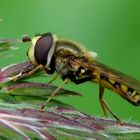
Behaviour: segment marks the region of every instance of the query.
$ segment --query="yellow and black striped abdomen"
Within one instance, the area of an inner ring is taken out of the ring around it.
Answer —
[[[122,97],[133,104],[133,105],[137,106],[140,105],[140,92],[139,94],[136,90],[129,87],[124,84],[117,82],[116,81],[106,77],[99,75],[98,76],[98,81],[97,79],[92,81],[98,82],[105,88],[107,88],[117,93]]]

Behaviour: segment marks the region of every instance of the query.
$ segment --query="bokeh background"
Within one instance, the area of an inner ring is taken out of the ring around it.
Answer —
[[[23,35],[27,34],[33,37],[35,33],[39,33],[50,32],[54,33],[61,38],[62,37],[71,39],[81,43],[89,49],[98,53],[98,60],[103,63],[115,69],[119,70],[136,78],[140,80],[140,10],[140,0],[71,0],[21,0],[11,0],[13,1],[5,0],[0,0],[0,19],[4,19],[0,24],[0,38],[12,38],[21,39]],[[93,83],[88,82],[80,85],[76,85],[71,82],[63,87],[72,90],[77,91],[83,95],[83,97],[71,97],[61,98],[60,100],[72,105],[83,112],[97,116],[103,116],[103,115],[98,99],[98,85]],[[113,92],[105,89],[105,94],[104,98],[111,108],[121,119],[128,120],[133,120],[140,123],[140,107],[133,106]],[[2,67],[14,63],[21,62],[27,60],[26,52],[28,48],[29,44],[19,43],[18,45],[19,49],[9,51],[8,54],[13,54],[16,56],[9,58],[1,58],[0,67]],[[42,79],[40,77],[36,77],[32,80],[37,81],[42,81],[47,82],[48,78],[47,76]],[[59,85],[62,80],[58,80],[53,83]]]

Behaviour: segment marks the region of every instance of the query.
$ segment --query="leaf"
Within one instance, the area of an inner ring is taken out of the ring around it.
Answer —
[[[67,137],[65,138],[69,139],[76,137],[79,139],[80,138],[85,138],[86,140],[86,137],[97,138],[100,136],[103,138],[105,138],[106,137],[101,135],[103,134],[98,134],[94,128],[91,128],[83,125],[78,122],[74,121],[72,121],[69,119],[63,116],[53,112],[42,112],[32,109],[20,109],[22,110],[17,110],[13,112],[0,111],[0,121],[1,125],[0,128],[4,128],[2,130],[2,132],[7,132],[12,134],[10,135],[13,135],[13,131],[15,136],[14,139],[31,139],[35,138],[42,139],[50,139],[48,138],[56,139],[56,137],[61,139],[63,137]],[[83,134],[80,134],[80,132],[83,132]],[[1,136],[3,136],[4,137],[5,136],[1,134]],[[65,129],[64,127],[65,125]]]
[[[3,83],[8,82],[15,79],[15,78],[19,78],[21,76],[25,77],[23,75],[31,71],[36,67],[29,62],[31,61],[25,61],[27,62],[23,62],[18,64],[13,64],[3,68],[0,70],[0,83]]]
[[[61,140],[65,139],[72,140],[70,139],[79,140],[93,139],[104,140],[118,139],[125,140],[131,140],[131,138],[136,138],[137,140],[140,136],[140,125],[133,124],[127,123],[120,124],[116,121],[110,120],[112,119],[107,119],[90,116],[79,111],[68,105],[64,104],[60,102],[54,101],[47,106],[45,111],[41,112],[38,104],[35,104],[40,101],[38,101],[39,95],[35,95],[37,94],[33,92],[36,86],[36,90],[43,89],[39,93],[43,100],[46,99],[44,92],[50,90],[57,88],[51,85],[39,83],[26,83],[17,83],[13,85],[9,85],[3,89],[2,89],[1,93],[19,97],[25,96],[29,97],[30,96],[34,96],[34,100],[36,100],[36,103],[32,102],[28,102],[24,99],[19,102],[14,104],[6,103],[0,103],[0,136],[4,139],[10,139],[12,136],[15,139],[28,139],[26,140],[35,139],[56,139]],[[67,90],[61,89],[59,94],[61,95],[61,92],[66,92],[67,95]],[[34,88],[32,92],[27,92],[29,88]],[[68,91],[69,95],[71,91]],[[78,96],[79,94],[74,93]]]
[[[11,49],[15,49],[14,45],[19,42],[22,42],[20,40],[14,39],[0,39],[0,51],[5,51]]]
[[[41,83],[25,82],[23,83],[17,83],[10,85],[4,86],[4,88],[2,88],[1,93],[3,96],[3,100],[15,103],[19,102],[23,102],[24,100],[24,104],[26,102],[35,102],[39,103],[40,100],[41,104],[43,102],[52,94],[57,87],[49,84]],[[82,95],[73,91],[71,91],[64,89],[60,89],[56,95],[56,97],[59,96],[80,96]],[[6,95],[3,94],[5,93]],[[8,100],[9,98],[9,101]]]
[[[89,138],[90,136],[98,137],[98,134],[95,134],[95,132],[92,132],[92,129],[84,126],[81,124],[77,122],[73,122],[68,118],[58,113],[57,114],[56,108],[61,107],[62,107],[68,110],[69,112],[73,108],[67,105],[62,105],[59,101],[59,104],[54,103],[49,106],[49,109],[47,106],[47,111],[41,112],[37,106],[37,105],[32,106],[30,101],[26,104],[25,105],[26,100],[23,105],[13,104],[13,105],[2,103],[0,105],[0,129],[2,133],[1,136],[5,139],[10,139],[8,138],[13,137],[16,139],[32,139],[36,138],[41,139],[55,139],[59,137],[63,138],[63,136],[69,139],[76,137],[74,138],[78,139],[85,138],[90,134]],[[36,90],[41,89],[43,90],[39,92],[42,98],[46,99],[44,92],[50,90],[51,92],[57,88],[51,85],[39,83],[30,83],[26,82],[28,83],[17,83],[13,85],[7,85],[9,86],[3,88],[1,92],[1,93],[6,94],[13,96],[14,94],[14,96],[18,95],[18,97],[21,96],[33,96],[40,97],[34,93],[35,90],[28,91],[27,89],[34,88],[36,87]],[[62,89],[61,88],[58,94],[63,95],[67,94],[74,95],[78,95],[80,94],[74,92]],[[21,92],[21,94],[14,92],[17,91]],[[83,133],[81,135],[81,129]],[[35,99],[38,101],[38,98]],[[5,134],[9,134],[5,136]],[[99,137],[103,137],[105,136],[101,136]],[[24,93],[25,95],[22,94]]]
[[[0,52],[3,52],[9,50],[17,49],[17,47],[15,47],[16,44],[20,42],[21,42],[21,40],[15,39],[4,39],[0,38]],[[13,57],[13,55],[11,54],[0,54],[0,58],[5,57]],[[4,20],[2,19],[0,19],[0,22]]]
[[[50,84],[42,83],[41,83],[25,82],[23,83],[16,83],[16,84],[5,87],[5,88],[7,91],[8,92],[11,94],[12,92],[12,95],[19,95],[19,93],[24,96],[24,95],[28,96],[26,95],[31,96],[50,96],[50,95],[57,87]],[[82,95],[73,91],[66,90],[61,88],[58,92],[57,94],[59,95],[61,92],[61,95]]]
[[[12,107],[15,108],[11,111],[7,111],[0,109],[0,134],[4,139],[9,138],[14,135],[14,139],[35,139],[33,138],[40,139],[54,139],[61,140],[65,139],[72,140],[70,139],[79,140],[95,139],[102,140],[120,139],[123,140],[139,139],[140,135],[140,126],[135,124],[124,123],[123,125],[118,124],[116,121],[114,121],[107,119],[103,119],[89,116],[78,111],[73,108],[69,109],[64,107],[59,107],[47,110],[43,112],[39,110],[35,109],[23,108],[19,109],[15,106]]]

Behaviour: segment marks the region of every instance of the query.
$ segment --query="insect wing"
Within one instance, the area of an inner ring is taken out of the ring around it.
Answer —
[[[100,73],[104,76],[115,81],[116,82],[117,82],[131,88],[136,90],[136,91],[140,92],[140,81],[137,80],[130,76],[118,71],[111,68],[107,66],[96,61],[94,62],[93,63],[91,67],[95,68],[93,69],[98,69],[96,70],[100,72],[98,73]]]
[[[102,74],[102,76],[112,80],[119,83],[120,84],[124,85],[130,88],[134,89],[138,92],[140,92],[140,80],[139,82],[136,78],[135,80],[134,78],[119,71],[113,69],[108,66],[103,64],[96,61],[94,61],[91,63],[89,63],[85,61],[85,62],[78,60],[76,62],[77,64],[86,68],[91,71],[98,73],[101,77]]]

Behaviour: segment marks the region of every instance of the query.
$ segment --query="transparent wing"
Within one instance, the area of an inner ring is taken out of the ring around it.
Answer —
[[[111,68],[106,65],[100,63],[96,61],[95,61],[91,63],[84,62],[79,60],[78,59],[76,63],[86,68],[99,74],[110,79],[114,80],[114,81],[124,85],[131,88],[136,90],[136,91],[140,92],[140,81],[135,79],[132,77],[123,73],[118,71]]]

